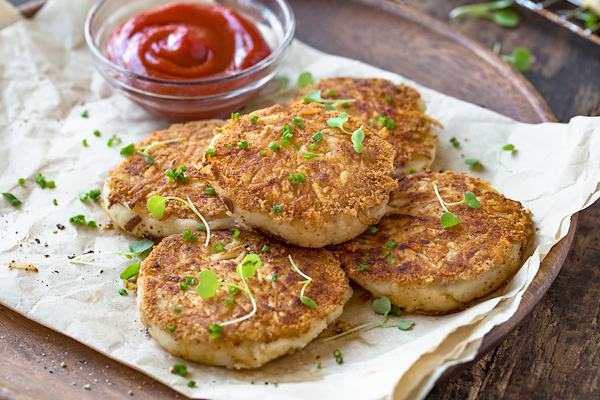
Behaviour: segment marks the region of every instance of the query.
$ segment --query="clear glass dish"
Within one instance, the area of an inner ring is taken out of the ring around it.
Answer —
[[[254,23],[259,29],[272,51],[269,56],[253,66],[234,74],[223,77],[181,81],[152,78],[134,73],[125,69],[109,60],[106,49],[109,36],[116,28],[129,19],[145,11],[180,1],[158,0],[101,0],[89,12],[85,26],[85,36],[92,55],[94,66],[105,79],[122,94],[145,109],[154,114],[171,120],[182,121],[225,117],[236,111],[257,95],[260,91],[277,73],[288,55],[295,30],[295,19],[290,6],[285,0],[218,0],[214,1],[190,0],[185,2],[209,3],[227,7],[234,10]]]

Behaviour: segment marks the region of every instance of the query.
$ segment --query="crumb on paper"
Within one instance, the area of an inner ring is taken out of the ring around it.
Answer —
[[[124,280],[124,287],[129,290],[133,290],[131,291],[137,290],[137,283],[128,281],[129,280]]]
[[[32,264],[28,263],[24,263],[17,261],[14,260],[9,263],[5,263],[4,265],[8,267],[10,269],[18,269],[22,270],[35,272],[39,272],[39,270]]]

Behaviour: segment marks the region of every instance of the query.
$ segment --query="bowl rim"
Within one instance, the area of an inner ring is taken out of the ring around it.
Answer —
[[[294,37],[296,25],[296,21],[295,16],[291,7],[287,0],[273,0],[282,8],[285,17],[285,21],[289,21],[289,25],[280,44],[265,58],[256,64],[248,68],[231,75],[224,76],[216,78],[207,78],[196,80],[172,80],[150,77],[132,72],[114,63],[102,53],[94,41],[95,36],[91,31],[92,24],[94,21],[100,8],[107,0],[100,0],[89,10],[84,27],[85,40],[94,57],[111,69],[115,70],[122,74],[135,79],[150,83],[175,86],[191,86],[219,84],[243,78],[268,67],[280,57],[285,55],[285,51],[290,45]]]

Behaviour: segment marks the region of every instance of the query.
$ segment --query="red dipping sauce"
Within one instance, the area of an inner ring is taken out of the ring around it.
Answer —
[[[220,6],[196,3],[175,3],[145,12],[129,20],[112,32],[107,44],[108,58],[114,63],[136,74],[165,80],[192,81],[231,75],[255,65],[268,56],[271,50],[255,25],[234,11]]]

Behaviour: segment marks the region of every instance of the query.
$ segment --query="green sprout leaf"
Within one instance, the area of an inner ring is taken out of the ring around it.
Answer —
[[[305,88],[307,86],[311,84],[315,84],[311,73],[309,72],[304,72],[299,75],[297,83],[297,87],[301,88]]]
[[[136,263],[128,266],[120,275],[120,279],[126,280],[131,278],[139,274],[140,268],[140,263]]]
[[[306,296],[301,296],[301,302],[311,308],[316,310],[318,307],[316,303],[313,300]]]
[[[464,199],[463,200],[465,204],[472,208],[477,209],[481,207],[481,204],[474,194],[471,192],[467,192],[463,194]]]
[[[372,306],[374,312],[381,315],[387,315],[390,311],[392,307],[390,301],[386,296],[382,296],[382,297],[373,301]]]
[[[166,207],[165,200],[167,199],[159,195],[156,195],[147,200],[147,209],[150,211],[154,218],[159,219],[163,218],[165,211]]]
[[[154,246],[154,242],[150,240],[146,239],[143,239],[139,241],[134,241],[130,243],[128,245],[130,252],[139,255],[149,250]]]
[[[324,104],[327,110],[336,110],[335,106],[340,104],[344,104],[351,103],[356,101],[356,99],[323,99],[320,90],[316,90],[308,93],[300,98],[300,100],[304,100],[305,103],[314,102]]]
[[[361,129],[356,130],[352,135],[352,140],[354,148],[357,153],[362,153],[363,149],[362,143],[365,137],[364,131],[363,131],[361,126]]]
[[[352,133],[347,131],[343,128],[343,124],[347,122],[348,121],[348,117],[347,113],[342,113],[337,117],[327,119],[327,123],[330,127],[334,128],[338,128],[344,132],[348,134]]]
[[[470,158],[465,160],[465,164],[471,166],[476,166],[474,165],[479,164],[479,160],[475,158]]]
[[[216,274],[213,270],[202,270],[198,275],[198,284],[196,288],[196,291],[199,296],[203,298],[209,298],[213,297],[216,293],[217,288],[223,283],[218,281]]]
[[[531,54],[530,50],[524,47],[520,46],[516,47],[510,55],[502,55],[503,59],[513,65],[517,70],[521,72],[525,72],[529,70],[531,65]]]
[[[255,254],[248,254],[244,259],[240,265],[238,265],[237,274],[244,278],[249,278],[254,276],[257,269],[261,266],[261,261],[259,256]]]
[[[416,324],[415,323],[415,322],[410,320],[407,320],[399,322],[396,326],[399,329],[404,331],[409,329]]]
[[[136,150],[136,148],[134,144],[132,143],[128,145],[122,148],[121,147],[120,154],[123,157],[128,157],[132,155],[133,155]]]
[[[574,17],[585,22],[586,28],[587,29],[591,29],[597,24],[599,20],[599,16],[589,10],[585,10]]]
[[[505,151],[513,151],[515,150],[515,146],[512,144],[508,144],[504,146],[501,148]]]
[[[457,216],[450,212],[446,212],[441,216],[440,221],[440,223],[445,227],[443,228],[448,228],[456,225],[460,222]]]
[[[449,18],[454,18],[460,15],[466,14],[470,14],[493,21],[500,26],[511,28],[517,27],[520,21],[519,15],[516,11],[507,8],[514,3],[514,0],[503,0],[488,3],[468,5],[463,6],[453,9],[449,14]]]
[[[120,149],[120,155],[123,157],[127,157],[132,156],[136,152],[145,157],[145,161],[150,164],[154,163],[154,159],[147,151],[153,148],[161,145],[175,142],[185,140],[185,138],[176,138],[163,141],[155,142],[149,145],[143,146],[138,148],[132,143]],[[108,141],[108,147],[112,146],[114,140],[121,141],[115,136]]]
[[[491,19],[498,25],[502,27],[510,28],[514,28],[518,26],[520,21],[520,17],[517,11],[510,9],[503,9],[491,14],[492,18]],[[484,18],[490,15],[486,13]]]

